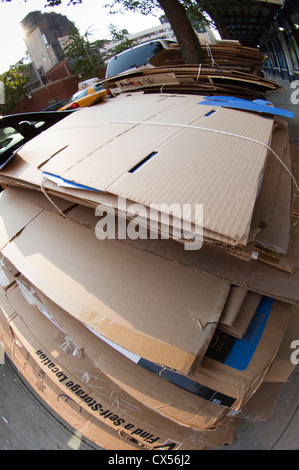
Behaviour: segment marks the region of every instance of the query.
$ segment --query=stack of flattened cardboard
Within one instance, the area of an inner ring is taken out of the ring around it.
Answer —
[[[262,420],[269,416],[277,401],[282,383],[288,379],[294,367],[289,358],[289,343],[298,337],[299,317],[297,226],[293,200],[296,149],[290,149],[286,123],[275,116],[274,109],[267,113],[202,103],[204,96],[136,93],[123,94],[98,106],[76,112],[23,146],[1,171],[0,180],[5,187],[0,198],[1,291],[0,338],[5,344],[6,352],[21,370],[26,361],[25,377],[55,410],[84,435],[106,449],[211,449],[232,441],[238,426],[243,419]],[[199,219],[181,208],[189,204],[191,208],[203,204],[203,218]],[[202,236],[201,249],[192,249],[190,235]],[[61,392],[72,398],[72,405],[54,401]],[[179,239],[177,229],[189,222],[189,230]],[[149,217],[152,203],[158,210]]]
[[[208,95],[220,94],[236,96],[242,98],[252,99],[257,98],[264,98],[267,92],[278,90],[281,87],[273,81],[262,77],[237,70],[204,66],[184,65],[167,65],[150,68],[143,68],[125,72],[102,80],[103,86],[110,89],[114,93],[142,90],[148,93],[156,93],[162,90],[166,93],[177,93],[200,94],[204,93]]]
[[[206,63],[206,65],[214,67],[215,66],[225,69],[235,70],[256,75],[261,77],[262,69],[266,58],[258,49],[244,46],[237,41],[233,40],[217,40],[215,44],[208,44],[203,41],[201,42],[202,50]],[[173,45],[168,49],[163,49],[148,61],[152,66],[157,67],[163,65],[180,65],[184,64],[180,51],[177,45]]]
[[[234,41],[220,41],[215,44],[202,44],[202,51],[206,62],[199,65],[188,65],[184,63],[179,48],[175,46],[162,50],[149,60],[145,66],[128,70],[117,75],[105,78],[101,83],[115,94],[124,92],[140,90],[149,93],[159,93],[162,89],[164,93],[178,93],[216,95],[225,95],[248,99],[265,98],[267,92],[279,90],[280,86],[275,82],[264,78],[262,74],[262,68],[266,57],[260,53],[258,49],[245,47]]]

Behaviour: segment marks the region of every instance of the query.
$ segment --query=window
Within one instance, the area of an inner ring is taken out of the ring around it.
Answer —
[[[80,91],[76,93],[71,97],[70,102],[72,102],[83,97],[87,95],[87,88],[85,89]]]
[[[13,128],[11,127],[6,127],[1,129],[0,130],[0,155],[10,148],[19,143],[23,140],[23,136]]]

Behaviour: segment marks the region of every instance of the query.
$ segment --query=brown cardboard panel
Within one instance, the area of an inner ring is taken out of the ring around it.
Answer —
[[[271,215],[267,226],[263,228],[256,238],[257,245],[265,246],[267,249],[281,253],[286,253],[289,245],[292,198],[292,183],[291,176],[282,168],[277,185],[277,191],[273,203]],[[287,141],[284,157],[284,162],[288,169],[291,167],[290,152],[290,146]]]
[[[283,270],[291,274],[295,274],[298,263],[299,243],[298,245],[299,239],[298,235],[299,227],[296,218],[292,216],[290,219],[290,226],[284,231],[289,233],[289,241],[288,246],[286,252],[282,257],[276,258],[276,256],[273,256],[273,251],[267,252],[267,250],[256,249],[259,250],[255,252],[257,256],[257,260],[268,264],[273,266],[277,269]]]
[[[269,418],[275,409],[277,405],[282,389],[283,383],[267,382],[263,382],[260,387],[243,408],[238,415],[239,418],[246,419],[252,421],[264,421]]]
[[[226,109],[218,108],[211,116],[202,118],[191,125],[213,130],[214,132],[198,129],[183,129],[168,141],[157,148],[152,148],[158,154],[133,174],[126,173],[107,189],[111,192],[124,196],[129,199],[148,205],[152,202],[164,203],[170,206],[179,202],[190,204],[201,203],[204,208],[204,228],[215,234],[217,240],[217,234],[232,238],[232,244],[237,243],[245,244],[248,236],[248,232],[260,177],[267,153],[267,149],[262,145],[225,134],[228,133],[249,137],[268,144],[272,128],[272,120],[266,120],[263,124],[256,121],[261,116],[254,116],[246,114],[236,119],[236,113],[226,113]],[[239,157],[247,153],[251,155],[249,168],[247,157]],[[140,124],[140,132],[145,132],[144,125]],[[264,129],[264,134],[257,130],[259,126]],[[223,134],[218,134],[219,129]],[[252,177],[248,175],[252,171]],[[246,161],[246,172],[244,166]]]
[[[219,324],[224,325],[233,325],[237,316],[238,316],[240,310],[248,292],[246,288],[240,286],[236,286],[232,285],[230,291],[222,313],[220,319]]]
[[[131,351],[151,361],[188,373],[193,366],[203,355],[212,337],[219,319],[230,288],[229,284],[147,253],[136,250],[115,240],[98,240],[92,230],[86,226],[61,217],[53,212],[47,210],[16,238],[11,245],[5,247],[3,253],[32,283],[73,316],[111,340]]]
[[[246,296],[238,314],[235,320],[232,325],[225,325],[220,322],[219,327],[222,331],[224,331],[231,335],[236,337],[241,338],[245,335],[251,321],[256,311],[261,300],[262,296],[253,292],[248,292]]]
[[[154,413],[132,398],[107,379],[88,357],[84,350],[81,355],[73,354],[77,349],[71,338],[64,332],[43,316],[37,308],[26,303],[17,287],[8,294],[10,300],[16,305],[22,306],[22,314],[16,314],[14,318],[10,320],[10,326],[34,359],[51,379],[76,402],[98,419],[117,430],[122,430],[128,435],[136,438],[140,443],[152,448],[158,448],[166,442],[173,442],[176,448],[205,448],[215,442],[227,440],[228,420],[224,420],[223,424],[215,434],[210,432],[199,432],[184,426],[179,426],[172,420],[165,419],[160,413]],[[236,430],[236,423],[232,422],[229,431],[229,435],[231,438],[232,427]],[[163,393],[163,383],[159,392]],[[175,401],[176,393],[171,395]]]
[[[270,153],[268,158],[263,177],[263,181],[258,199],[262,199],[262,210],[260,214],[260,220],[263,225],[268,225],[273,210],[273,206],[277,192],[277,188],[283,167],[274,154]],[[275,119],[275,122],[272,136],[271,147],[280,158],[284,161],[285,151],[289,137],[288,132],[288,124],[286,121]]]
[[[44,209],[44,208],[52,210],[55,212],[64,212],[70,210],[75,204],[71,202],[66,199],[63,199],[59,197],[53,196],[49,199],[42,191],[38,191],[33,189],[7,186],[7,191],[25,200],[40,206]]]
[[[227,280],[233,284],[246,287],[250,290],[273,297],[280,300],[295,303],[299,303],[299,296],[298,287],[299,277],[298,262],[294,271],[291,275],[287,272],[282,271],[264,263],[258,263],[253,258],[245,262],[241,259],[232,256],[219,247],[204,244],[202,248],[196,252],[189,252],[173,240],[157,240],[151,239],[145,240],[139,239],[133,240],[125,239],[124,242],[134,246],[139,249],[153,253],[209,274],[218,278]]]
[[[0,195],[0,247],[2,248],[34,218],[43,210],[41,207],[27,202],[22,199],[16,198],[7,191],[2,191]],[[11,215],[13,210],[13,216]]]

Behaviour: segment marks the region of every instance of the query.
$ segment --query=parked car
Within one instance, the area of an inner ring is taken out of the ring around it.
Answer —
[[[90,86],[86,88],[75,93],[70,99],[67,104],[60,108],[58,111],[71,110],[83,107],[87,107],[99,102],[100,101],[107,98],[109,92],[100,84],[95,84],[97,85]]]
[[[78,83],[78,90],[81,90],[87,88],[87,87],[95,85],[99,83],[99,78],[95,77],[93,78],[92,78],[82,81]]]
[[[112,57],[109,61],[107,65],[105,77],[107,78],[111,76],[117,75],[128,70],[134,69],[140,67],[145,66],[149,67],[148,61],[155,55],[163,49],[167,49],[173,44],[177,44],[177,41],[171,40],[158,39],[156,40],[150,41],[137,45],[118,54]]]
[[[73,112],[74,111],[66,111],[62,113],[53,111],[45,112],[39,112],[23,113],[12,115],[2,116],[0,120],[0,171],[16,153],[22,145],[29,141],[42,132]]]
[[[64,100],[63,100],[56,102],[51,105],[50,105],[42,110],[43,111],[56,111],[69,102],[70,101],[66,99]]]

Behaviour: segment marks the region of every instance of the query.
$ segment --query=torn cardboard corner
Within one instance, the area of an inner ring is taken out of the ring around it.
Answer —
[[[218,322],[230,288],[230,284],[154,255],[137,250],[116,240],[98,240],[93,231],[87,226],[59,216],[52,211],[45,210],[25,226],[14,239],[3,248],[2,253],[22,274],[53,301],[83,323],[117,344],[153,362],[187,373],[200,361],[208,346]],[[4,224],[14,217],[14,210],[17,199],[10,207],[9,215],[3,214],[2,220]]]
[[[282,383],[268,382],[263,382],[260,387],[243,408],[238,414],[239,418],[252,421],[265,421],[271,416],[275,409],[282,391]]]

